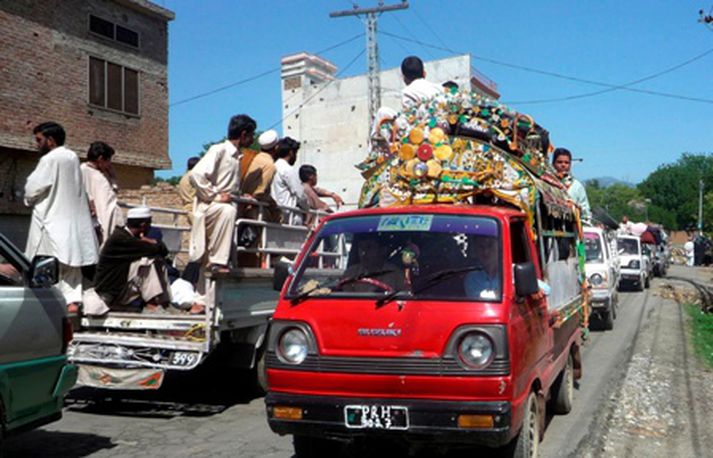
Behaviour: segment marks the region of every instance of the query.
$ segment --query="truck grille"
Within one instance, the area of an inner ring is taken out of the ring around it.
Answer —
[[[487,367],[481,370],[466,370],[453,358],[422,358],[412,357],[390,358],[358,357],[336,357],[309,355],[301,365],[292,365],[284,363],[277,357],[274,351],[269,351],[266,356],[266,361],[268,368],[315,372],[366,374],[403,375],[432,375],[455,376],[493,376],[508,375],[510,371],[509,361],[505,359],[496,359]]]

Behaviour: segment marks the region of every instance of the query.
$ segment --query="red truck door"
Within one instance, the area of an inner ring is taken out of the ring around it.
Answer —
[[[550,331],[548,311],[546,298],[537,299],[531,298],[520,298],[513,294],[513,301],[511,309],[513,373],[522,375],[516,384],[516,391],[529,390],[529,386],[523,386],[531,380],[531,372],[541,373],[542,367],[551,360],[552,337]],[[531,240],[526,219],[512,219],[509,225],[512,265],[519,263],[534,262],[540,280],[542,275],[537,260],[535,245]]]

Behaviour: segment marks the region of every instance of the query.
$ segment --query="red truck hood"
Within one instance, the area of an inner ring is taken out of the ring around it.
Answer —
[[[310,299],[293,307],[287,301],[279,306],[274,316],[275,320],[294,320],[308,323],[315,335],[320,356],[402,357],[417,357],[434,358],[441,355],[452,332],[459,326],[470,324],[491,324],[504,322],[502,304],[482,302],[452,302],[411,300],[407,301],[393,301],[377,308],[375,299]]]

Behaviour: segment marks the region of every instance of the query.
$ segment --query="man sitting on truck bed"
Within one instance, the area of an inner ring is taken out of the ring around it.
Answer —
[[[170,304],[170,296],[164,260],[169,251],[162,242],[146,237],[151,225],[151,213],[147,207],[139,207],[128,210],[126,225],[115,229],[106,242],[101,251],[95,277],[95,291],[111,310],[127,310],[138,298],[145,304],[144,312],[159,312]]]

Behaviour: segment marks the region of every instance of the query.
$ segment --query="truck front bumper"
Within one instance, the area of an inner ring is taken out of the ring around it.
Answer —
[[[443,401],[404,399],[374,399],[283,394],[271,392],[265,398],[269,426],[276,433],[350,440],[367,436],[387,436],[391,438],[422,442],[431,441],[437,437],[439,443],[483,445],[497,447],[507,444],[513,438],[511,403],[506,401],[471,402],[463,401]],[[350,405],[389,406],[404,407],[408,409],[408,428],[399,430],[371,429],[357,429],[347,426],[345,407]],[[473,415],[492,416],[492,427],[474,428],[459,427],[458,422],[459,415]],[[293,419],[275,418],[275,407],[295,407],[301,409],[301,419]]]

